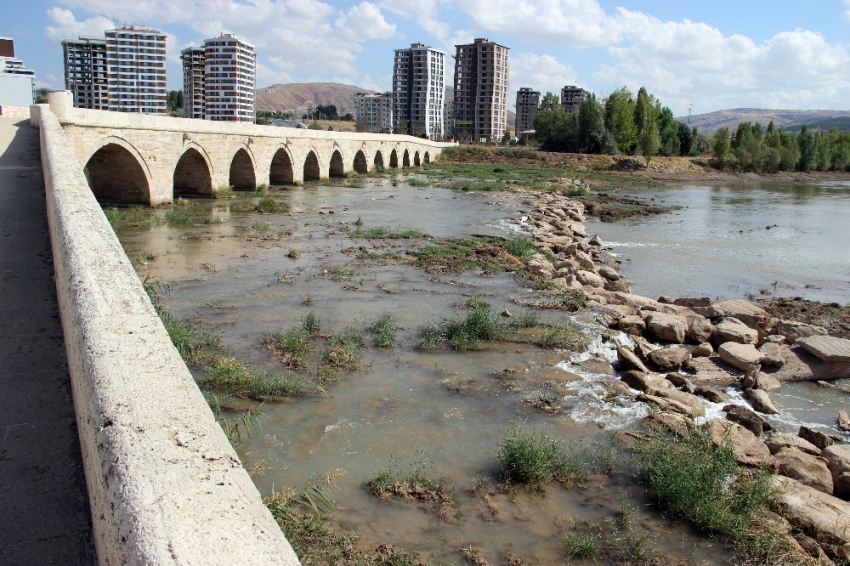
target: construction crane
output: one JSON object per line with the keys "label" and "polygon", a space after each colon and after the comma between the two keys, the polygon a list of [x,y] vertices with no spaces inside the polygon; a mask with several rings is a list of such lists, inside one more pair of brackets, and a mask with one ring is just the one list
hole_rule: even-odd
{"label": "construction crane", "polygon": [[117,25],[121,24],[120,25],[125,28],[129,28],[137,24],[120,20],[117,18],[112,17],[104,13],[100,13],[100,16],[113,22]]}

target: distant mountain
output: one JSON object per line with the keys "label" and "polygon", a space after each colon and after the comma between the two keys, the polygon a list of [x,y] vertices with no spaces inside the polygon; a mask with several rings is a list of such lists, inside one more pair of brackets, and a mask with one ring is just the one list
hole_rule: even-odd
{"label": "distant mountain", "polygon": [[319,105],[335,105],[339,114],[354,113],[356,95],[360,93],[370,93],[375,91],[341,83],[300,83],[278,84],[256,90],[256,110],[278,111],[302,113]]}
{"label": "distant mountain", "polygon": [[[811,121],[805,123],[810,129],[827,131],[834,127],[835,127],[842,131],[850,131],[850,116],[837,116],[839,117],[828,118],[819,120]],[[803,124],[794,124],[783,127],[786,132],[799,132],[802,128]]]}
{"label": "distant mountain", "polygon": [[801,124],[809,124],[832,118],[850,117],[850,111],[828,110],[781,110],[746,108],[722,110],[698,115],[678,117],[677,120],[698,127],[699,131],[703,133],[713,132],[722,127],[727,127],[731,130],[735,130],[740,122],[760,122],[765,128],[772,120],[776,127],[798,126],[798,131]]}
{"label": "distant mountain", "polygon": [[[319,105],[335,104],[339,114],[354,113],[356,95],[360,93],[370,93],[375,91],[341,83],[321,82],[314,83],[300,83],[278,84],[256,90],[256,110],[292,112],[300,114]],[[515,123],[515,113],[508,110],[508,128],[513,130]],[[454,89],[450,86],[446,86],[445,101],[454,100]]]}

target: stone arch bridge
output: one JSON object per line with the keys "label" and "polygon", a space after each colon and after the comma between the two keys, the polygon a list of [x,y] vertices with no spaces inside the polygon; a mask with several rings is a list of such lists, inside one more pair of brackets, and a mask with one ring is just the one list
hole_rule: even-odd
{"label": "stone arch bridge", "polygon": [[453,145],[404,135],[322,131],[165,117],[152,117],[135,114],[73,109],[69,91],[49,93],[50,108],[58,118],[79,164],[84,168],[95,196],[101,201],[157,205],[171,202],[178,196],[210,196],[215,188],[232,186],[235,190],[252,190],[261,185],[299,184],[304,181],[346,176],[350,172],[365,173],[380,168],[402,168],[417,167],[435,160],[444,148]]}

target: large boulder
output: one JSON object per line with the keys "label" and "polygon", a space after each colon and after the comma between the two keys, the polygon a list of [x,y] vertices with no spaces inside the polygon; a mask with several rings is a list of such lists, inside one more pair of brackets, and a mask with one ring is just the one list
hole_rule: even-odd
{"label": "large boulder", "polygon": [[651,312],[646,318],[647,329],[648,333],[660,340],[673,343],[681,344],[685,342],[687,330],[687,322],[686,318],[682,316],[658,312]]}
{"label": "large boulder", "polygon": [[671,431],[680,436],[687,436],[694,427],[693,421],[684,415],[679,413],[663,412],[656,412],[647,416],[643,426],[650,429],[657,427],[662,427]]}
{"label": "large boulder", "polygon": [[793,448],[783,448],[775,454],[777,468],[780,474],[794,479],[805,485],[831,495],[833,491],[833,476],[823,459]]}
{"label": "large boulder", "polygon": [[622,277],[613,268],[607,265],[600,266],[598,271],[599,275],[610,281],[617,281]]}
{"label": "large boulder", "polygon": [[670,388],[673,386],[666,380],[651,374],[633,370],[624,373],[620,378],[625,384],[632,388],[645,393],[652,392],[659,389]]}
{"label": "large boulder", "polygon": [[546,278],[552,278],[555,271],[553,264],[541,254],[537,254],[529,261],[528,266],[529,270],[535,275]]}
{"label": "large boulder", "polygon": [[701,357],[709,357],[714,354],[714,350],[712,346],[709,342],[704,342],[693,349],[691,353],[692,357],[696,358]]}
{"label": "large boulder", "polygon": [[771,462],[772,457],[766,446],[752,432],[740,425],[724,419],[720,418],[712,420],[705,424],[709,427],[713,445],[730,445],[734,451],[736,459],[741,465],[756,466]]}
{"label": "large boulder", "polygon": [[594,267],[594,263],[591,257],[586,253],[578,249],[575,256],[575,259],[581,269],[593,271]]}
{"label": "large boulder", "polygon": [[689,342],[695,344],[700,344],[708,342],[713,334],[714,328],[710,321],[703,317],[695,315],[687,316],[688,326],[688,330],[686,335]]}
{"label": "large boulder", "polygon": [[646,323],[639,315],[630,315],[620,318],[617,324],[618,325],[618,329],[627,334],[635,336],[640,336],[646,331]]}
{"label": "large boulder", "polygon": [[805,426],[801,426],[798,432],[798,436],[808,441],[816,446],[820,449],[823,450],[835,443],[834,439],[829,435],[817,430]]}
{"label": "large boulder", "polygon": [[741,370],[745,371],[754,365],[758,364],[763,360],[763,355],[751,344],[744,344],[733,342],[726,342],[720,346],[718,352],[720,356],[721,360]]}
{"label": "large boulder", "polygon": [[764,442],[772,454],[775,454],[784,448],[793,448],[814,456],[821,456],[821,450],[811,443],[804,439],[794,435],[785,433],[774,433]]}
{"label": "large boulder", "polygon": [[841,410],[838,415],[838,425],[841,430],[848,432],[850,432],[850,416],[847,411]]}
{"label": "large boulder", "polygon": [[704,398],[713,403],[721,403],[729,400],[731,397],[725,393],[715,388],[709,386],[701,385],[694,389],[695,394]]}
{"label": "large boulder", "polygon": [[698,307],[706,307],[711,306],[711,299],[708,297],[685,297],[681,298],[678,298],[673,301],[673,304],[689,308]]}
{"label": "large boulder", "polygon": [[831,473],[834,484],[834,491],[835,495],[846,499],[850,497],[850,444],[830,445],[822,451],[822,456],[826,459],[828,467]]}
{"label": "large boulder", "polygon": [[850,362],[850,340],[831,336],[821,336],[811,336],[798,339],[797,342],[803,348],[822,360],[829,362]]}
{"label": "large boulder", "polygon": [[765,414],[779,414],[780,412],[766,391],[759,389],[748,389],[743,392],[743,396],[747,399],[756,411]]}
{"label": "large boulder", "polygon": [[721,409],[726,412],[726,419],[739,424],[743,426],[759,437],[765,432],[773,429],[772,425],[765,419],[750,409],[740,405],[728,404]]}
{"label": "large boulder", "polygon": [[660,388],[650,392],[653,396],[658,397],[675,402],[684,406],[688,407],[688,416],[695,417],[705,416],[705,408],[701,400],[696,396],[683,391],[680,391],[674,388]]}
{"label": "large boulder", "polygon": [[677,345],[669,345],[650,352],[649,357],[652,361],[662,369],[671,370],[678,369],[690,356],[688,349],[683,346]]}
{"label": "large boulder", "polygon": [[742,344],[755,344],[758,340],[758,331],[749,327],[737,319],[733,318],[726,318],[715,326],[711,338],[713,343],[719,345],[728,342],[734,342]]}
{"label": "large boulder", "polygon": [[728,299],[711,304],[722,316],[729,317],[734,317],[753,329],[759,328],[763,323],[769,319],[769,314],[763,309],[743,299]]}
{"label": "large boulder", "polygon": [[793,343],[800,338],[816,335],[827,335],[827,330],[822,327],[794,321],[779,320],[771,330],[773,334],[782,335],[789,343]]}
{"label": "large boulder", "polygon": [[[636,398],[640,401],[656,405],[661,411],[679,413],[692,418],[699,415],[695,414],[692,406],[680,402],[674,399],[642,393]],[[653,393],[657,393],[661,391],[656,391]]]}
{"label": "large boulder", "polygon": [[588,271],[582,269],[577,272],[576,276],[578,280],[582,285],[591,287],[600,288],[604,286],[605,280],[601,277],[595,273]]}
{"label": "large boulder", "polygon": [[762,364],[777,367],[782,367],[785,363],[784,357],[782,355],[782,349],[781,345],[775,342],[766,342],[757,349],[763,354]]}
{"label": "large boulder", "polygon": [[821,492],[785,476],[775,476],[772,481],[772,486],[783,508],[783,514],[789,521],[800,529],[810,534],[819,542],[839,546],[850,544],[850,504],[835,497]]}
{"label": "large boulder", "polygon": [[[637,355],[634,354],[631,350],[624,346],[622,346],[617,349],[618,360],[621,367],[624,371],[636,370],[645,374],[649,374],[649,371]],[[634,388],[638,389],[640,388],[636,387]]]}

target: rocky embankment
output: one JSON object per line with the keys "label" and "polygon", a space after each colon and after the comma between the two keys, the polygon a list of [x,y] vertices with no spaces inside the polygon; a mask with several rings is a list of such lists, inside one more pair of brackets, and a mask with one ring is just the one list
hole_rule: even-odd
{"label": "rocky embankment", "polygon": [[[784,382],[808,380],[830,388],[829,380],[850,376],[850,340],[830,335],[824,327],[771,317],[767,311],[743,299],[713,300],[703,297],[653,299],[631,294],[631,283],[618,274],[619,261],[607,253],[603,240],[587,233],[584,201],[554,194],[530,194],[534,209],[527,212],[521,223],[534,234],[535,245],[552,253],[535,255],[528,267],[536,275],[587,297],[587,309],[602,323],[632,336],[635,346],[617,349],[618,372],[633,399],[655,406],[645,424],[650,427],[664,427],[684,436],[697,425],[708,429],[717,443],[730,441],[741,466],[768,466],[776,471],[775,484],[784,509],[783,515],[804,534],[797,538],[803,548],[824,563],[831,563],[824,553],[838,560],[850,560],[850,446],[844,437],[801,426],[797,436],[777,432],[768,419],[781,411],[769,394]],[[751,408],[736,404],[723,405],[724,417],[705,421],[706,401],[722,404],[731,398],[721,387],[738,386]],[[844,410],[837,416],[837,427],[850,433],[850,419]]]}

